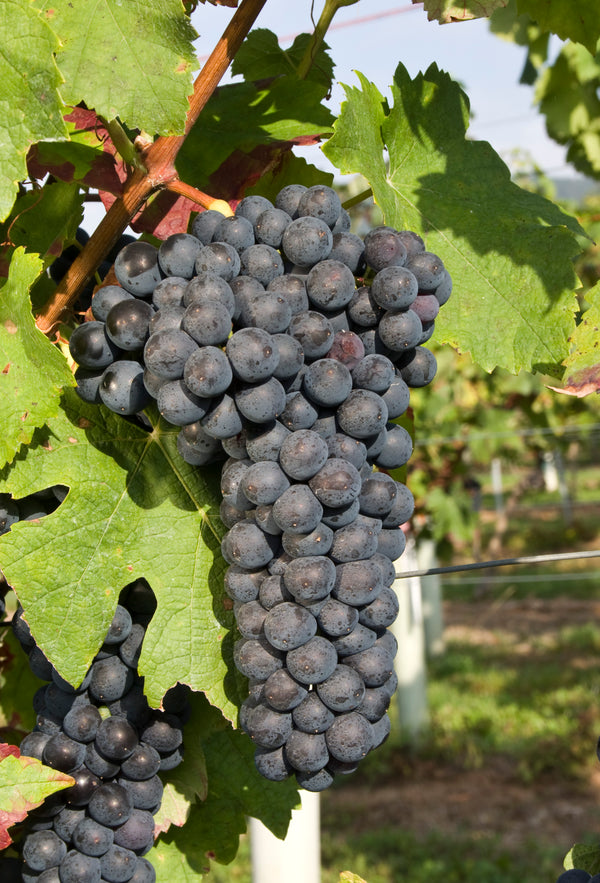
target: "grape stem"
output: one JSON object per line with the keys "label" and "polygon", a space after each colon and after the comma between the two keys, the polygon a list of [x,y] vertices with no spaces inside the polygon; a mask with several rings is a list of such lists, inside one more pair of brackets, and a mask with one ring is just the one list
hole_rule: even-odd
{"label": "grape stem", "polygon": [[233,212],[226,201],[218,199],[191,186],[177,178],[167,184],[165,189],[184,197],[206,209],[214,209],[219,211],[226,216],[232,216]]}
{"label": "grape stem", "polygon": [[[92,277],[105,256],[116,243],[132,219],[151,195],[174,184],[179,180],[175,165],[177,155],[190,131],[219,83],[267,0],[243,0],[195,81],[183,134],[176,136],[161,136],[149,146],[136,149],[136,162],[131,164],[132,168],[121,196],[117,198],[63,278],[52,296],[37,316],[36,325],[45,335],[52,335],[63,315]],[[119,143],[117,149],[127,149],[118,135]]]}
{"label": "grape stem", "polygon": [[343,208],[347,210],[348,209],[372,197],[373,193],[371,187],[365,190],[347,200],[343,204]]}

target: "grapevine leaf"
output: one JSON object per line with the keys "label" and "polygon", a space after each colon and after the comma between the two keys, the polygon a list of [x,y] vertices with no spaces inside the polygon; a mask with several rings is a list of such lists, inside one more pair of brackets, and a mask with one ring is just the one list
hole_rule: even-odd
{"label": "grapevine leaf", "polygon": [[[267,78],[282,76],[295,72],[312,40],[312,34],[301,34],[296,37],[291,47],[284,49],[280,47],[275,33],[263,28],[258,28],[251,32],[234,58],[232,65],[232,74],[242,75],[246,81],[263,81]],[[334,64],[327,52],[327,44],[321,43],[315,54],[313,62],[306,78],[322,83],[324,96],[330,88],[333,77]]]}
{"label": "grapevine leaf", "polygon": [[40,190],[27,191],[17,199],[13,211],[5,223],[0,226],[0,234],[2,241],[10,243],[10,249],[21,246],[30,253],[36,253],[43,258],[53,258],[61,253],[65,242],[74,240],[77,229],[83,217],[82,196],[77,185],[57,182],[45,186]]}
{"label": "grapevine leaf", "polygon": [[[268,162],[273,163],[272,150],[278,156],[281,152],[290,150],[294,144],[314,143],[323,136],[330,134],[333,118],[328,109],[321,105],[322,89],[318,83],[300,80],[292,75],[278,78],[268,87],[260,88],[251,83],[236,83],[218,89],[203,111],[201,120],[192,129],[177,158],[177,168],[182,179],[206,192],[218,192],[220,197],[226,199],[238,198],[248,184],[248,171],[254,172],[253,184],[267,169],[263,158],[257,168],[246,170],[240,160],[262,146],[270,148],[267,157]],[[232,180],[228,170],[233,162],[238,168],[238,175]],[[210,190],[221,181],[225,189]],[[228,120],[227,128],[223,127],[223,118]]]}
{"label": "grapevine leaf", "polygon": [[517,0],[517,6],[519,13],[527,13],[544,30],[554,33],[564,40],[568,40],[583,44],[590,52],[595,55],[597,42],[600,37],[600,8],[596,0],[554,0],[550,2],[546,0]]}
{"label": "grapevine leaf", "polygon": [[566,857],[564,863],[565,870],[578,869],[585,870],[592,876],[600,873],[600,851],[597,844],[575,844]]}
{"label": "grapevine leaf", "polygon": [[65,119],[70,140],[66,142],[45,142],[34,145],[28,156],[28,171],[31,177],[41,180],[49,174],[59,180],[69,183],[76,181],[86,186],[117,195],[121,195],[127,171],[123,163],[118,156],[104,124],[95,112],[81,107],[71,108]]}
{"label": "grapevine leaf", "polygon": [[98,0],[94,4],[74,3],[69,0],[36,0],[35,4],[60,40],[57,62],[65,81],[61,91],[65,102],[74,106],[83,101],[107,119],[119,118],[151,133],[177,134],[183,131],[192,84],[191,75],[195,62],[192,42],[197,35],[184,11],[180,0],[161,0],[161,4],[149,4],[143,0]]}
{"label": "grapevine leaf", "polygon": [[64,358],[54,345],[36,328],[28,295],[29,289],[41,271],[42,265],[37,255],[28,255],[20,248],[14,252],[8,279],[0,289],[0,424],[3,428],[0,437],[0,465],[9,462],[21,445],[31,440],[34,430],[59,411],[59,397],[63,387],[75,384]]}
{"label": "grapevine leaf", "polygon": [[53,57],[58,45],[55,37],[30,4],[14,0],[0,0],[0,41],[4,49],[0,60],[0,81],[2,85],[2,108],[0,127],[0,220],[6,218],[13,204],[17,191],[17,183],[27,177],[26,156],[31,144],[46,139],[59,139],[67,137],[61,113],[62,105],[58,94],[61,78]]}
{"label": "grapevine leaf", "polygon": [[231,603],[225,598],[222,580],[225,565],[218,549],[223,527],[217,516],[220,502],[218,465],[199,469],[184,463],[176,450],[177,429],[158,420],[151,433],[101,407],[85,405],[70,389],[64,396],[63,408],[4,473],[5,489],[17,497],[60,483],[71,490],[59,508],[37,523],[20,521],[0,541],[0,555],[5,575],[17,593],[37,643],[59,671],[72,684],[81,682],[107,631],[123,586],[139,578],[147,578],[159,603],[145,636],[139,666],[150,703],[158,706],[165,692],[178,681],[206,694],[231,720],[237,712],[241,681],[232,666]]}
{"label": "grapevine leaf", "polygon": [[[434,65],[411,81],[404,67],[399,64],[392,89],[395,106],[389,107],[375,86],[359,74],[362,89],[346,87],[347,96],[333,136],[322,149],[343,173],[359,172],[367,178],[387,223],[399,229],[408,228],[425,235],[428,249],[441,255],[454,280],[453,304],[440,312],[436,339],[468,352],[488,372],[499,364],[515,374],[522,369],[562,373],[561,363],[568,352],[568,337],[573,332],[575,311],[573,257],[580,249],[574,234],[583,232],[576,221],[546,199],[513,185],[508,169],[489,144],[465,139],[469,106],[457,83]],[[389,166],[383,151],[388,150]]]}
{"label": "grapevine leaf", "polygon": [[215,708],[207,708],[203,717],[204,724],[200,733],[207,765],[208,791],[205,801],[193,806],[183,829],[172,829],[163,835],[148,855],[157,871],[157,877],[193,883],[199,874],[208,872],[210,859],[226,864],[232,861],[237,851],[239,837],[246,829],[246,816],[258,818],[278,837],[284,838],[294,808],[298,805],[297,787],[292,780],[277,783],[269,782],[260,776],[253,763],[254,744],[243,732],[234,730],[223,719]]}
{"label": "grapevine leaf", "polygon": [[24,819],[29,811],[39,806],[47,797],[55,792],[71,786],[75,782],[71,776],[46,766],[36,759],[17,755],[8,752],[0,744],[0,849],[5,848],[11,841],[8,828]]}
{"label": "grapevine leaf", "polygon": [[[469,20],[491,16],[495,9],[501,8],[507,5],[507,0],[463,0],[457,4],[456,0],[424,0],[423,6],[428,16],[429,21],[436,20],[442,24]],[[412,0],[413,4],[421,4],[423,0]]]}
{"label": "grapevine leaf", "polygon": [[581,397],[600,390],[600,282],[593,289],[585,294],[589,306],[570,339],[572,350],[564,363],[566,367],[566,375],[563,388],[556,390],[571,395]]}
{"label": "grapevine leaf", "polygon": [[155,815],[155,833],[162,833],[167,831],[171,825],[182,827],[188,819],[192,804],[198,799],[202,801],[206,799],[208,791],[208,784],[206,764],[202,743],[203,718],[207,711],[206,704],[200,701],[198,696],[193,696],[191,701],[192,713],[184,728],[183,737],[185,748],[185,763],[162,775],[164,790],[160,808]]}
{"label": "grapevine leaf", "polygon": [[339,883],[368,883],[363,878],[356,874],[350,871],[344,871],[340,873]]}
{"label": "grapevine leaf", "polygon": [[536,99],[539,103],[540,111],[545,115],[548,132],[553,139],[568,147],[567,159],[579,171],[591,177],[600,178],[600,100],[598,96],[600,85],[600,63],[581,46],[574,44],[565,44],[554,63],[543,72],[536,87]]}
{"label": "grapevine leaf", "polygon": [[0,632],[0,738],[20,739],[35,727],[36,717],[32,707],[33,697],[40,685],[39,679],[34,676],[30,669],[27,657],[9,628],[4,633]]}

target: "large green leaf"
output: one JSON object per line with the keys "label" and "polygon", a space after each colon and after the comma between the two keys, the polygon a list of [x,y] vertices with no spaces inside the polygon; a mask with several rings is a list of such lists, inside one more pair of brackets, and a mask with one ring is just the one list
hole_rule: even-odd
{"label": "large green leaf", "polygon": [[44,425],[47,420],[58,413],[60,395],[63,388],[75,384],[62,353],[36,328],[28,293],[29,289],[40,273],[42,264],[38,256],[25,254],[20,247],[13,255],[8,278],[0,290],[0,427],[0,466],[9,462],[22,444],[30,441],[35,429]]}
{"label": "large green leaf", "polygon": [[548,133],[552,138],[568,147],[567,158],[577,170],[591,177],[600,178],[600,100],[598,96],[600,85],[600,56],[593,57],[584,47],[574,44],[566,44],[552,65],[543,72],[536,87],[536,97],[541,111],[545,116]]}
{"label": "large green leaf", "polygon": [[600,6],[596,0],[517,0],[518,13],[526,13],[544,30],[556,34],[564,40],[569,40],[583,44],[593,55],[596,50],[596,45],[600,35]]}
{"label": "large green leaf", "polygon": [[240,731],[233,730],[214,709],[206,709],[200,734],[207,765],[208,791],[204,801],[193,806],[184,827],[180,829],[171,828],[166,835],[162,835],[148,855],[156,869],[158,879],[173,880],[179,883],[194,883],[200,875],[208,873],[211,858],[222,863],[230,863],[237,852],[239,837],[246,829],[246,816],[258,818],[278,837],[284,838],[291,816],[291,812],[299,803],[295,779],[277,783],[267,781],[258,774],[253,761],[255,748],[250,738]]}
{"label": "large green leaf", "polygon": [[[276,34],[263,27],[252,31],[242,45],[232,64],[232,73],[236,75],[240,74],[248,81],[264,81],[265,79],[294,73],[311,43],[312,34],[301,34],[296,37],[291,47],[284,49],[280,46]],[[334,64],[327,52],[328,46],[322,42],[315,52],[313,63],[307,75],[307,79],[322,83],[324,94],[329,90],[333,76]]]}
{"label": "large green leaf", "polygon": [[62,105],[57,91],[62,81],[54,59],[58,44],[55,37],[30,4],[21,0],[0,0],[0,42],[3,48],[0,58],[0,91],[2,111],[0,117],[0,221],[7,217],[17,193],[17,183],[27,177],[26,156],[31,145],[39,140],[65,138],[66,134],[61,112]]}
{"label": "large green leaf", "polygon": [[159,3],[149,3],[144,0],[94,0],[80,4],[69,0],[36,0],[36,5],[60,40],[57,62],[66,82],[61,92],[66,103],[76,105],[82,101],[109,120],[117,116],[132,126],[142,128],[152,133],[173,134],[182,133],[188,106],[187,98],[191,91],[191,75],[195,60],[192,42],[197,35],[184,11],[180,0],[163,0]]}
{"label": "large green leaf", "polygon": [[225,598],[222,580],[225,565],[218,549],[223,528],[218,518],[220,466],[198,469],[183,462],[176,450],[177,429],[159,422],[151,433],[101,407],[84,405],[73,391],[66,392],[62,409],[34,439],[34,443],[0,475],[2,489],[18,497],[61,483],[71,489],[58,510],[37,522],[18,522],[0,541],[0,562],[10,584],[15,588],[36,641],[61,673],[71,684],[81,682],[108,629],[122,587],[134,580],[145,577],[154,591],[159,604],[146,633],[138,671],[145,676],[145,691],[151,704],[158,705],[166,690],[179,681],[205,693],[232,720],[236,714],[242,680],[232,669],[231,603]]}
{"label": "large green leaf", "polygon": [[561,363],[568,352],[568,338],[574,329],[575,285],[572,257],[580,250],[574,233],[582,232],[577,222],[550,202],[511,183],[508,168],[486,142],[467,141],[468,103],[458,85],[434,65],[412,81],[402,64],[396,72],[392,89],[394,104],[390,107],[374,85],[359,74],[362,89],[346,87],[347,98],[335,127],[335,134],[322,149],[343,173],[361,173],[368,180],[387,223],[399,229],[412,229],[425,236],[427,248],[442,257],[454,280],[454,293],[450,304],[442,309],[438,322],[437,339],[469,353],[488,372],[499,365],[515,373],[522,369],[562,372]]}

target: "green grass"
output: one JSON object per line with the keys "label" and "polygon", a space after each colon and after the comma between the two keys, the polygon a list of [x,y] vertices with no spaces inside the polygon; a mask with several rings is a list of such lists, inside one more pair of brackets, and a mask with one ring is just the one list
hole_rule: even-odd
{"label": "green grass", "polygon": [[[560,871],[562,858],[561,849],[531,841],[523,845],[522,852],[518,857],[501,846],[498,839],[485,836],[445,836],[441,834],[431,834],[422,838],[400,828],[384,828],[352,836],[351,841],[340,833],[340,820],[324,816],[321,848],[322,854],[322,883],[338,883],[341,871],[349,870],[362,877],[369,883],[525,883],[552,883]],[[252,883],[249,842],[243,837],[238,856],[230,866],[213,865],[207,883]]]}

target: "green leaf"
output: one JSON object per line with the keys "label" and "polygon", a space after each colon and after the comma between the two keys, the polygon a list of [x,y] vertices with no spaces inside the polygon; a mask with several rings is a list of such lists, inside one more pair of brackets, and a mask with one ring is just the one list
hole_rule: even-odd
{"label": "green leaf", "polygon": [[551,32],[566,40],[570,40],[584,45],[593,55],[596,51],[596,45],[600,35],[600,7],[596,0],[544,0],[517,0],[518,13],[527,13],[543,30]]}
{"label": "green leaf", "polygon": [[55,792],[71,786],[75,782],[71,776],[46,766],[36,759],[7,753],[4,749],[12,747],[0,745],[0,849],[4,848],[12,841],[6,830],[16,823],[23,820],[29,811],[41,805],[46,798]]}
{"label": "green leaf", "polygon": [[37,255],[28,255],[20,248],[14,253],[7,281],[0,289],[0,424],[2,428],[0,435],[0,466],[9,462],[21,445],[31,440],[34,431],[59,411],[59,398],[63,388],[74,385],[74,379],[62,354],[36,327],[28,294],[29,289],[40,273],[43,265]]}
{"label": "green leaf", "polygon": [[57,62],[66,82],[60,91],[66,103],[75,106],[82,101],[107,119],[118,117],[132,126],[144,129],[152,134],[179,134],[183,131],[192,84],[191,74],[196,61],[192,43],[197,35],[184,11],[180,0],[161,0],[160,4],[134,0],[97,0],[93,3],[75,3],[70,0],[36,0],[36,5],[60,40]]}
{"label": "green leaf", "polygon": [[[224,187],[218,189],[219,197],[229,199],[239,195],[224,188],[231,187],[231,173],[224,170],[233,163],[243,168],[243,174],[237,174],[236,185],[244,190],[253,171],[251,162],[247,169],[242,162],[255,148],[265,145],[289,150],[294,143],[313,143],[332,131],[333,118],[328,109],[321,105],[322,89],[318,83],[300,80],[293,75],[278,78],[269,87],[258,88],[251,83],[239,83],[219,88],[205,107],[200,120],[192,129],[177,158],[177,167],[181,178],[202,190],[212,192],[218,169]],[[260,174],[265,173],[264,165],[260,165]],[[203,162],[197,162],[200,155]],[[222,125],[226,118],[227,126]]]}
{"label": "green leaf", "polygon": [[33,675],[28,663],[28,657],[22,650],[11,629],[0,629],[0,740],[9,738],[13,741],[19,741],[24,735],[32,730],[36,723],[36,716],[32,706],[34,693],[40,688],[40,680]]}
{"label": "green leaf", "polygon": [[339,883],[368,883],[363,878],[356,874],[350,871],[344,871],[340,873]]}
{"label": "green leaf", "polygon": [[57,182],[47,184],[39,190],[32,190],[25,193],[17,199],[13,211],[5,223],[0,226],[0,235],[3,241],[10,241],[11,245],[17,247],[22,246],[27,252],[36,253],[43,258],[50,256],[52,259],[62,252],[64,242],[74,240],[76,231],[83,218],[82,195],[77,185]]}
{"label": "green leaf", "polygon": [[206,709],[203,718],[204,723],[200,734],[206,759],[208,782],[208,793],[203,803],[194,805],[183,829],[171,829],[166,835],[162,835],[156,845],[147,856],[156,869],[158,878],[194,883],[198,875],[209,871],[209,858],[225,864],[231,862],[237,852],[239,837],[246,829],[246,816],[258,818],[278,837],[284,838],[291,816],[291,812],[299,803],[295,779],[277,783],[266,781],[256,770],[253,759],[255,748],[251,740],[245,733],[232,729],[215,709]]}
{"label": "green leaf", "polygon": [[581,397],[600,390],[600,282],[586,294],[586,300],[589,304],[589,308],[584,313],[571,338],[572,351],[565,360],[566,374],[563,387],[560,391],[574,396]]}
{"label": "green leaf", "polygon": [[2,101],[2,112],[0,126],[0,220],[6,218],[13,204],[17,191],[17,183],[27,177],[26,154],[32,144],[43,139],[60,139],[67,136],[61,112],[62,104],[58,95],[61,79],[53,56],[59,46],[55,37],[30,4],[17,0],[0,0],[0,39],[3,49],[0,59],[0,77]]}
{"label": "green leaf", "polygon": [[566,857],[564,863],[565,870],[576,869],[586,870],[592,876],[600,873],[600,852],[598,845],[582,844],[575,844]]}
{"label": "green leaf", "polygon": [[185,761],[173,770],[161,776],[164,785],[164,789],[160,808],[154,816],[156,833],[167,831],[171,825],[182,827],[189,817],[190,809],[197,799],[202,801],[206,799],[208,791],[208,781],[205,756],[202,741],[203,719],[207,712],[206,703],[201,701],[201,697],[193,696],[191,700],[192,713],[184,728],[183,741],[185,748]]}
{"label": "green leaf", "polygon": [[458,85],[434,65],[411,81],[404,67],[399,64],[392,88],[394,105],[390,108],[375,86],[359,74],[362,90],[346,87],[346,99],[333,136],[322,150],[343,173],[361,173],[369,182],[388,225],[421,233],[426,239],[427,248],[441,257],[453,277],[454,291],[451,307],[442,309],[437,324],[437,339],[467,352],[488,372],[499,364],[515,374],[522,369],[562,373],[561,363],[568,352],[568,337],[573,332],[575,311],[573,257],[580,249],[574,234],[583,232],[576,221],[544,198],[513,185],[507,167],[487,143],[467,140],[468,104]]}
{"label": "green leaf", "polygon": [[138,669],[145,678],[145,691],[150,703],[158,707],[165,692],[178,681],[206,694],[232,720],[236,714],[244,683],[232,665],[231,604],[223,589],[224,562],[220,555],[220,539],[224,529],[217,515],[220,502],[219,465],[198,469],[183,462],[176,450],[177,429],[159,421],[151,433],[99,406],[84,405],[73,391],[65,393],[62,410],[0,477],[4,479],[3,489],[18,497],[59,483],[71,488],[60,508],[38,522],[18,522],[0,541],[0,558],[7,579],[15,589],[37,643],[69,683],[80,683],[106,634],[122,588],[136,579],[147,578],[159,603],[146,633]]}
{"label": "green leaf", "polygon": [[[436,20],[443,24],[462,21],[491,16],[494,10],[505,7],[507,0],[463,0],[463,2],[456,2],[456,0],[424,0],[423,6],[428,15],[428,21]],[[413,4],[419,3],[423,0],[412,0]]]}
{"label": "green leaf", "polygon": [[[291,47],[284,49],[279,47],[277,35],[267,29],[258,28],[252,31],[245,40],[232,63],[232,74],[242,75],[246,81],[262,81],[266,79],[295,73],[312,39],[311,34],[301,34],[296,37]],[[328,46],[322,42],[316,52],[313,64],[307,75],[307,80],[313,80],[322,84],[324,94],[329,90],[333,77],[334,64],[327,52]]]}
{"label": "green leaf", "polygon": [[600,178],[600,100],[598,96],[600,85],[600,68],[599,57],[594,58],[582,45],[565,44],[554,63],[543,72],[536,87],[536,97],[541,111],[545,116],[548,133],[555,141],[568,147],[567,158],[577,170],[590,177]]}

